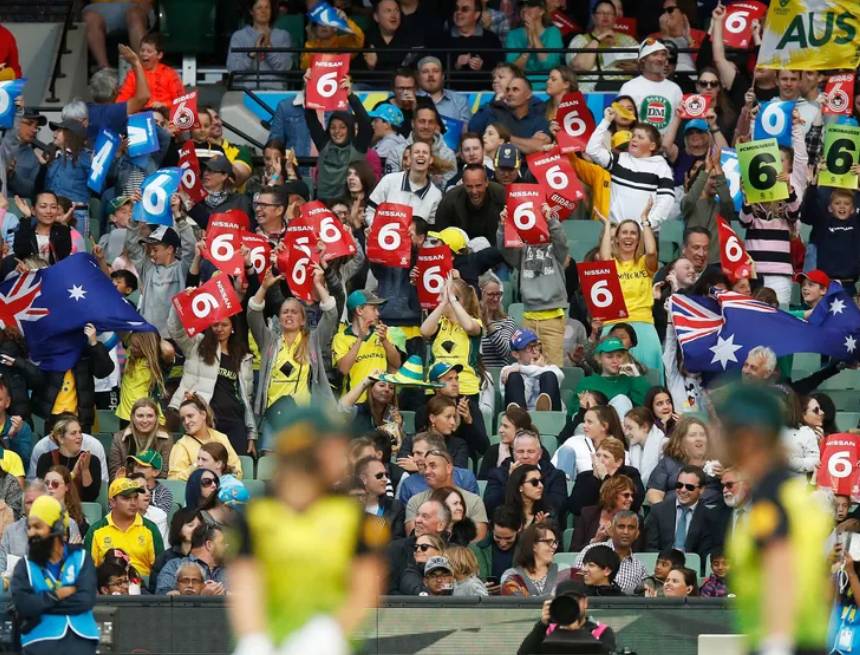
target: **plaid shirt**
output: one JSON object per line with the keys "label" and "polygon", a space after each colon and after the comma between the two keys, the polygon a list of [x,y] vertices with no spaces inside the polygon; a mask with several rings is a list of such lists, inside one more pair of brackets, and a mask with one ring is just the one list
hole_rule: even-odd
{"label": "plaid shirt", "polygon": [[497,35],[502,43],[504,43],[506,37],[511,28],[510,21],[507,15],[500,11],[489,7],[483,10],[489,13],[490,19],[490,24],[488,29]]}
{"label": "plaid shirt", "polygon": [[707,597],[726,597],[728,593],[727,586],[725,580],[713,574],[705,580],[700,589],[700,595]]}
{"label": "plaid shirt", "polygon": [[[614,581],[626,595],[634,595],[645,579],[649,574],[642,562],[630,555],[623,559],[622,557],[619,570]],[[577,560],[576,566],[581,569],[583,565],[583,560],[586,553],[592,548],[598,545],[602,545],[607,546],[614,550],[614,545],[611,538],[604,542],[591,544],[584,549]]]}
{"label": "plaid shirt", "polygon": [[823,147],[823,139],[822,135],[823,127],[820,125],[812,125],[806,135],[805,140],[808,156],[808,166],[814,167],[822,153]]}

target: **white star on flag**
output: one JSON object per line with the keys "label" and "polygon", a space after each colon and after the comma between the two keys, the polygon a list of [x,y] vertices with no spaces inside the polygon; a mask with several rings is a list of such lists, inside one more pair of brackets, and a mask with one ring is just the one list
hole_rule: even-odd
{"label": "white star on flag", "polygon": [[742,349],[742,345],[735,345],[733,341],[735,335],[731,334],[726,340],[719,336],[716,345],[708,349],[714,353],[711,363],[719,362],[723,369],[725,370],[728,362],[739,362],[734,353]]}
{"label": "white star on flag", "polygon": [[846,349],[849,353],[853,353],[855,349],[857,344],[856,340],[852,335],[848,335],[845,339],[844,345]]}
{"label": "white star on flag", "polygon": [[69,298],[78,301],[85,298],[87,292],[82,285],[73,285],[73,287],[67,290],[69,293]]}
{"label": "white star on flag", "polygon": [[829,312],[835,315],[840,314],[844,311],[845,307],[845,302],[841,299],[837,298],[831,303],[829,308]]}

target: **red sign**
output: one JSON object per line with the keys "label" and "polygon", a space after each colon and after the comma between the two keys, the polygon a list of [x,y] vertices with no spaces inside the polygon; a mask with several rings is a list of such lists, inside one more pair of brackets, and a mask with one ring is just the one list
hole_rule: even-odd
{"label": "red sign", "polygon": [[206,232],[206,248],[204,254],[205,258],[227,275],[244,276],[244,257],[241,251],[242,239],[242,230],[238,224],[232,221],[210,218]]}
{"label": "red sign", "polygon": [[417,258],[417,276],[416,283],[419,302],[422,309],[433,309],[439,304],[440,296],[449,274],[453,267],[452,257],[450,248],[444,244],[433,246],[424,246],[419,250]]}
{"label": "red sign", "polygon": [[320,201],[314,201],[302,204],[301,215],[312,228],[324,247],[322,258],[325,262],[342,257],[354,255],[357,251],[355,241],[349,229],[334,215],[332,211]]}
{"label": "red sign", "polygon": [[557,10],[552,14],[551,18],[553,23],[559,30],[564,38],[572,34],[577,34],[583,31],[581,27],[574,21],[561,11]]}
{"label": "red sign", "polygon": [[684,94],[680,109],[680,118],[685,119],[695,119],[699,118],[704,119],[712,104],[712,97],[700,94]]}
{"label": "red sign", "polygon": [[556,138],[562,153],[577,152],[584,151],[588,141],[595,128],[595,121],[581,92],[576,91],[564,95],[559,103],[555,118],[561,129],[556,135]]}
{"label": "red sign", "polygon": [[552,212],[558,215],[560,220],[566,219],[585,195],[582,186],[567,158],[562,156],[557,146],[551,150],[544,152],[537,152],[527,155],[526,159],[529,169],[543,189],[548,203]]}
{"label": "red sign", "polygon": [[412,208],[408,205],[393,203],[381,203],[377,207],[374,219],[367,239],[366,250],[367,258],[370,263],[376,263],[398,268],[409,268],[411,259],[411,238],[409,232],[409,228],[412,222]]}
{"label": "red sign", "polygon": [[173,297],[172,302],[178,317],[189,336],[193,337],[212,325],[242,311],[241,301],[233,286],[230,278],[226,275],[215,275],[209,281],[192,291],[182,291]]}
{"label": "red sign", "polygon": [[199,125],[197,102],[197,92],[195,91],[188,94],[175,98],[172,102],[170,114],[170,123],[174,125],[178,131],[189,131],[194,127]]}
{"label": "red sign", "polygon": [[[615,31],[629,36],[638,41],[637,22],[636,18],[626,17],[617,17],[613,29]],[[630,58],[635,58],[635,54],[630,54]]]}
{"label": "red sign", "polygon": [[271,267],[271,246],[268,239],[260,235],[251,233],[244,230],[241,234],[241,244],[249,250],[249,256],[252,268],[261,282],[265,276],[266,272]]}
{"label": "red sign", "polygon": [[745,249],[743,241],[723,218],[718,216],[718,232],[720,247],[721,266],[724,273],[734,282],[743,278],[748,278],[752,276],[751,258]]}
{"label": "red sign", "polygon": [[191,200],[197,203],[202,202],[205,198],[207,194],[201,183],[201,174],[199,162],[196,153],[193,141],[188,141],[179,148],[179,166],[182,170],[181,183],[181,189],[185,191]]}
{"label": "red sign", "polygon": [[752,38],[752,21],[757,20],[762,20],[767,12],[767,7],[756,0],[745,0],[727,5],[724,19],[723,40],[726,48],[747,49],[751,46]]}
{"label": "red sign", "polygon": [[310,73],[305,92],[305,107],[311,109],[320,109],[330,111],[347,109],[348,103],[348,93],[340,86],[349,73],[350,54],[317,54],[312,57]]}
{"label": "red sign", "polygon": [[277,261],[278,268],[285,277],[288,285],[294,296],[306,302],[315,302],[313,283],[313,265],[319,263],[320,259],[317,243],[317,237],[312,226],[302,217],[289,221],[283,242],[285,247],[280,251]]}
{"label": "red sign", "polygon": [[250,220],[247,214],[243,211],[239,209],[231,209],[224,212],[217,212],[210,215],[208,224],[216,220],[226,224],[228,223],[232,225],[237,229],[241,230],[250,231]]}
{"label": "red sign", "polygon": [[[523,244],[538,245],[545,244],[550,241],[549,230],[542,208],[545,201],[543,189],[539,184],[508,184],[506,201],[507,219],[505,225],[505,247],[516,247]],[[512,230],[514,237],[509,243],[508,235]]]}
{"label": "red sign", "polygon": [[844,74],[834,75],[829,78],[824,91],[827,100],[822,110],[824,114],[837,115],[852,115],[852,103],[854,96],[855,77],[853,73],[849,74]]}
{"label": "red sign", "polygon": [[626,318],[628,313],[619,280],[616,265],[614,260],[593,262],[576,263],[582,293],[592,319],[603,320],[613,320]]}
{"label": "red sign", "polygon": [[820,448],[821,456],[816,477],[817,486],[833,490],[833,494],[848,496],[854,501],[860,500],[860,477],[858,463],[860,459],[860,436],[847,433],[837,433],[826,436]]}

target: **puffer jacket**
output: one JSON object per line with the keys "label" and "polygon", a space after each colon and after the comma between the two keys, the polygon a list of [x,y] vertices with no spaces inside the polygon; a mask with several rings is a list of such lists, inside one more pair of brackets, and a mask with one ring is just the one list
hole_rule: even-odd
{"label": "puffer jacket", "polygon": [[[199,354],[198,349],[204,337],[202,333],[190,338],[179,320],[172,306],[168,318],[168,330],[171,337],[179,346],[185,357],[182,379],[168,406],[177,410],[188,392],[195,392],[210,403],[216,386],[221,355],[220,346],[217,350],[215,362],[207,364]],[[255,439],[257,432],[253,404],[253,355],[247,354],[241,361],[239,369],[239,387],[244,409],[245,424],[248,430],[248,439]]]}

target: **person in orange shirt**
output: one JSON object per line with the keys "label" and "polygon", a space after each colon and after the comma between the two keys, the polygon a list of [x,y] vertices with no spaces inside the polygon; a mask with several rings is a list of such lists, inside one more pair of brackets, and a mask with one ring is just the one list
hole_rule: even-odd
{"label": "person in orange shirt", "polygon": [[[178,75],[173,68],[161,63],[164,53],[160,35],[156,33],[150,33],[142,38],[139,55],[151,94],[149,106],[155,106],[162,105],[170,107],[174,99],[184,94],[185,89]],[[125,78],[115,102],[122,103],[134,97],[136,86],[136,77],[131,71]]]}

